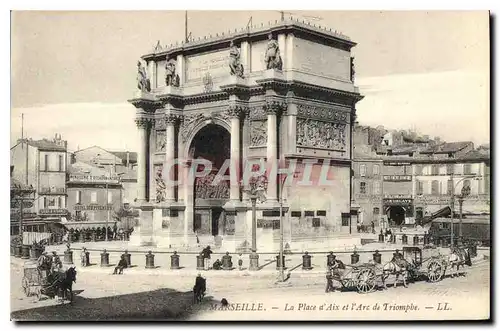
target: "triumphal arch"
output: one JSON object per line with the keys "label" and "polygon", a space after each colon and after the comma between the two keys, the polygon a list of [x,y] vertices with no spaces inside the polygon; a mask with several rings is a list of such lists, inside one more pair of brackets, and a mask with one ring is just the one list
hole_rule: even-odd
{"label": "triumphal arch", "polygon": [[[129,102],[136,107],[136,119],[141,145],[138,155],[138,199],[136,205],[140,210],[140,223],[132,237],[132,243],[172,248],[210,244],[230,251],[249,249],[255,235],[257,250],[277,249],[280,237],[280,200],[282,204],[284,242],[291,249],[309,249],[316,245],[339,244],[349,239],[353,225],[350,219],[351,132],[355,116],[355,103],[363,98],[354,84],[354,71],[351,50],[356,44],[340,33],[292,20],[284,20],[265,26],[256,26],[165,47],[158,44],[151,53],[144,55],[137,64],[137,93]],[[250,184],[244,180],[248,170],[258,172],[265,171],[260,191],[265,198],[257,201],[253,210],[251,199],[254,195]]]}

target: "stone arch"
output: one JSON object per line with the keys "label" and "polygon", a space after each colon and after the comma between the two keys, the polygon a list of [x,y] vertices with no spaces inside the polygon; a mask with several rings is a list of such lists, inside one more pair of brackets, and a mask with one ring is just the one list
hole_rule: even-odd
{"label": "stone arch", "polygon": [[205,127],[211,124],[214,124],[220,126],[226,130],[231,134],[231,128],[230,124],[226,119],[219,116],[210,117],[206,116],[204,120],[197,121],[191,126],[185,129],[189,130],[189,134],[184,142],[184,145],[182,150],[183,154],[182,153],[183,157],[187,159],[188,153],[189,153],[189,149],[194,139],[199,132]]}

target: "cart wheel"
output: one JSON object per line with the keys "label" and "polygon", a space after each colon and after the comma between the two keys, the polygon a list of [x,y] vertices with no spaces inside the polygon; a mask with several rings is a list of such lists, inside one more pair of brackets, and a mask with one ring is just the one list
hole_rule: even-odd
{"label": "cart wheel", "polygon": [[428,266],[428,271],[427,275],[430,282],[436,282],[440,281],[443,275],[443,267],[441,263],[437,261],[432,261]]}
{"label": "cart wheel", "polygon": [[28,281],[26,277],[23,277],[22,282],[22,284],[23,290],[26,296],[30,296],[31,292],[30,294],[30,289]]}
{"label": "cart wheel", "polygon": [[357,277],[357,285],[358,293],[362,293],[364,294],[372,292],[375,288],[376,284],[376,275],[373,269],[365,269],[361,271],[360,272]]}

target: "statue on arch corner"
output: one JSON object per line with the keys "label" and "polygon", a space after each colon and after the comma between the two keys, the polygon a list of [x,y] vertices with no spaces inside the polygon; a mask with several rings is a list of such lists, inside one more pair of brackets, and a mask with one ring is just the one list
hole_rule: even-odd
{"label": "statue on arch corner", "polygon": [[231,41],[230,44],[230,60],[229,64],[230,70],[230,74],[239,77],[243,78],[244,73],[244,69],[243,66],[240,61],[240,52],[239,48],[235,45],[233,41]]}
{"label": "statue on arch corner", "polygon": [[272,33],[268,33],[268,43],[266,51],[265,56],[266,69],[271,69],[282,70],[282,60],[280,55],[280,51],[278,41],[274,39]]}
{"label": "statue on arch corner", "polygon": [[165,79],[166,86],[180,87],[180,78],[178,74],[176,72],[176,61],[173,59],[171,59],[166,62],[165,69],[166,70]]}
{"label": "statue on arch corner", "polygon": [[151,86],[150,81],[147,75],[145,68],[141,63],[141,61],[137,61],[137,71],[138,69],[137,76],[137,84],[138,89],[142,92],[150,92],[151,90]]}

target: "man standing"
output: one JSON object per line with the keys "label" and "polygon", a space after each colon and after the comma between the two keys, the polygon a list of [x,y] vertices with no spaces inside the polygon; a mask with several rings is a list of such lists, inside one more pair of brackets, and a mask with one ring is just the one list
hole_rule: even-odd
{"label": "man standing", "polygon": [[203,249],[202,253],[201,253],[203,257],[204,261],[204,268],[205,270],[209,270],[210,266],[210,262],[211,254],[213,254],[213,252],[211,250],[210,246],[208,246],[204,249]]}

